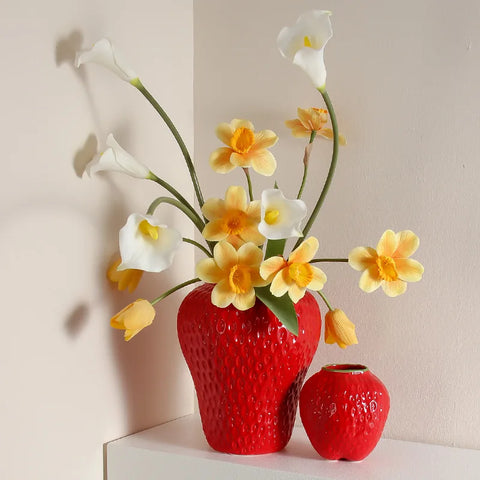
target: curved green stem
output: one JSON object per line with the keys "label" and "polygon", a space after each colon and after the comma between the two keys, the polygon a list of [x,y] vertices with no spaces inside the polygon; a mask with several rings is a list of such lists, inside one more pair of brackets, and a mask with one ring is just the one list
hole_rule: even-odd
{"label": "curved green stem", "polygon": [[192,239],[191,239],[184,237],[182,238],[183,242],[188,243],[195,246],[201,250],[209,257],[213,257],[213,255],[203,246],[199,243]]}
{"label": "curved green stem", "polygon": [[155,182],[164,188],[169,192],[182,203],[187,207],[200,219],[200,217],[197,213],[193,206],[173,187],[168,183],[154,174],[153,172],[150,172],[150,176],[146,178]]}
{"label": "curved green stem", "polygon": [[[333,133],[333,147],[331,163],[323,189],[309,219],[308,220],[303,230],[303,236],[306,237],[314,222],[324,201],[332,182],[337,162],[339,142],[338,130],[338,126],[334,109],[326,89],[319,89],[324,99],[331,121]],[[295,248],[301,243],[301,237],[293,247]]]}
{"label": "curved green stem", "polygon": [[310,263],[327,262],[348,262],[348,258],[317,258],[319,259],[314,259],[310,261]]}
{"label": "curved green stem", "polygon": [[301,198],[305,185],[307,177],[308,171],[308,163],[305,163],[304,161],[304,168],[302,180],[301,185],[296,198],[299,199]]}
{"label": "curved green stem", "polygon": [[199,205],[202,207],[204,202],[198,179],[191,157],[185,144],[177,129],[167,114],[138,78],[137,78],[129,82],[141,92],[159,114],[170,130],[181,150],[186,162]]}
{"label": "curved green stem", "polygon": [[153,305],[164,299],[170,295],[171,294],[187,286],[197,282],[202,281],[198,278],[195,278],[188,281],[182,283],[168,290],[150,302]]}
{"label": "curved green stem", "polygon": [[205,225],[195,212],[195,214],[186,206],[179,201],[175,199],[168,197],[159,197],[152,202],[147,211],[147,215],[152,215],[156,209],[160,204],[164,203],[172,205],[176,207],[184,213],[194,224],[201,233]]}
{"label": "curved green stem", "polygon": [[243,168],[243,170],[246,176],[248,187],[250,201],[253,201],[253,192],[250,174],[248,168]]}
{"label": "curved green stem", "polygon": [[330,304],[326,297],[322,291],[317,291],[317,292],[323,300],[329,309],[330,311],[334,310]]}

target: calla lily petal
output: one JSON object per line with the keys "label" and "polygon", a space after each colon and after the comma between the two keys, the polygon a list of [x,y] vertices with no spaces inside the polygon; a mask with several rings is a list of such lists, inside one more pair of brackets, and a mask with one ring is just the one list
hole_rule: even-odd
{"label": "calla lily petal", "polygon": [[115,139],[112,133],[107,136],[106,144],[108,148],[102,153],[97,155],[87,164],[86,169],[89,176],[100,171],[111,171],[124,173],[135,178],[145,179],[150,176],[150,170],[145,166],[139,162],[131,155],[122,148]]}
{"label": "calla lily petal", "polygon": [[125,61],[122,55],[114,49],[114,47],[110,40],[106,38],[102,38],[94,44],[92,48],[81,52],[77,52],[75,61],[75,65],[77,68],[81,65],[87,63],[95,63],[103,66],[110,70],[123,80],[129,82],[138,78],[138,76],[135,72]]}
{"label": "calla lily petal", "polygon": [[280,32],[277,39],[277,44],[281,54],[303,69],[309,76],[316,88],[321,89],[325,87],[327,73],[325,68],[323,54],[325,45],[333,35],[330,19],[331,11],[315,10],[304,14],[299,17],[295,25],[291,27],[284,27]]}
{"label": "calla lily petal", "polygon": [[182,242],[182,237],[180,233],[174,229],[168,227],[159,223],[159,221],[150,215],[143,215],[134,213],[129,216],[126,223],[119,233],[119,244],[122,261],[117,270],[122,270],[134,268],[150,272],[160,272],[168,268],[172,264],[175,253],[179,248]]}
{"label": "calla lily petal", "polygon": [[262,192],[261,209],[261,221],[258,227],[259,230],[266,238],[274,240],[302,236],[300,225],[306,215],[307,211],[305,203],[301,200],[287,200],[279,189],[267,189]]}

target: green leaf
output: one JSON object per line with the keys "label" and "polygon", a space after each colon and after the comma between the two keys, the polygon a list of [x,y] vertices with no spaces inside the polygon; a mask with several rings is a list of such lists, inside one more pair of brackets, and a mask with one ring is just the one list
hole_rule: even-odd
{"label": "green leaf", "polygon": [[275,297],[270,291],[269,285],[265,287],[259,287],[255,288],[256,295],[259,300],[266,305],[285,327],[292,333],[298,337],[298,321],[293,302],[287,294],[281,297]]}
{"label": "green leaf", "polygon": [[283,255],[284,250],[286,242],[286,239],[282,239],[278,240],[268,240],[266,247],[265,258],[265,259],[278,255]]}

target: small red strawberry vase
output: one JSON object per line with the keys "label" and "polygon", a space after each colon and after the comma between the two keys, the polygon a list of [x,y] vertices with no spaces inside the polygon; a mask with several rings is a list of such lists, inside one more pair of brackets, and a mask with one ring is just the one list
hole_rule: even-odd
{"label": "small red strawberry vase", "polygon": [[354,461],[362,460],[375,448],[381,436],[388,415],[390,403],[388,391],[381,381],[364,366],[360,365],[344,364],[346,365],[328,365],[308,379],[301,392],[300,399],[300,415],[307,434],[313,446],[322,457],[332,460],[344,459]]}
{"label": "small red strawberry vase", "polygon": [[204,433],[210,446],[217,451],[236,454],[261,454],[274,452],[283,449],[291,437],[301,386],[316,350],[320,336],[321,318],[318,304],[309,292],[295,305],[299,326],[298,337],[288,331],[268,308],[257,299],[255,306],[245,311],[239,311],[235,307],[219,308],[211,304],[212,284],[205,284],[196,288],[186,296],[179,309],[177,325],[179,341],[195,385]]}

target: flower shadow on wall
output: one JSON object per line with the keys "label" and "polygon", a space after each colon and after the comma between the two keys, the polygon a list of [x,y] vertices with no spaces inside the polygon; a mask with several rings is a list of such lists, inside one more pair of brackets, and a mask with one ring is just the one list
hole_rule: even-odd
{"label": "flower shadow on wall", "polygon": [[[153,335],[144,336],[129,344],[129,348],[125,349],[123,341],[109,325],[105,324],[112,354],[111,361],[115,366],[123,390],[119,396],[119,401],[124,404],[126,423],[119,435],[130,433],[163,421],[166,414],[174,408],[172,390],[177,392],[177,385],[181,384],[182,375],[173,368],[172,355],[181,355],[180,351],[172,353],[172,344],[176,349],[176,328],[174,307],[170,307],[167,301],[161,315],[163,321],[151,326]],[[97,151],[97,135],[102,136],[100,116],[92,97],[87,73],[74,67],[75,52],[82,48],[83,36],[80,31],[74,30],[69,34],[58,39],[55,51],[56,66],[70,65],[80,81],[86,96],[95,132],[88,135],[84,144],[73,154],[73,167],[77,176],[81,178],[85,172],[85,168]],[[79,337],[86,328],[96,328],[89,319],[100,299],[110,305],[109,310],[112,315],[124,306],[125,294],[112,287],[105,275],[108,266],[107,262],[98,266],[98,276],[102,280],[95,282],[104,286],[94,298],[88,299],[73,306],[63,322],[66,333],[72,341]],[[95,176],[100,178],[109,201],[102,206],[101,215],[97,220],[103,231],[99,235],[106,240],[107,245],[117,244],[118,230],[128,216],[128,211],[123,201],[124,196],[111,177],[101,172]],[[167,287],[162,277],[156,277],[140,283],[137,293],[147,298],[154,296],[154,293]],[[125,124],[115,129],[121,141],[128,144],[129,130]],[[109,254],[101,253],[110,263]],[[169,299],[174,305],[176,298]]]}

